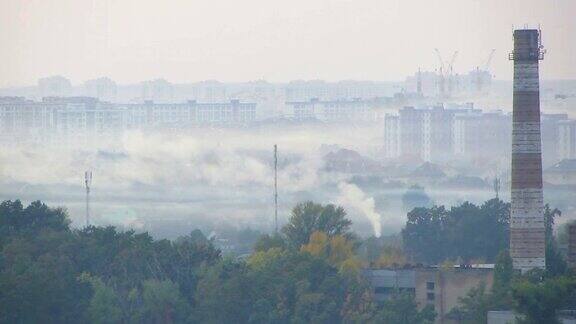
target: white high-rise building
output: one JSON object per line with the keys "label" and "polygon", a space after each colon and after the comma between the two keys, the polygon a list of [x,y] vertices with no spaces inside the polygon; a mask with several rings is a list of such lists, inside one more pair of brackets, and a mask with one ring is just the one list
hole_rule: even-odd
{"label": "white high-rise building", "polygon": [[576,159],[576,120],[564,120],[558,122],[558,154],[560,160],[567,159]]}

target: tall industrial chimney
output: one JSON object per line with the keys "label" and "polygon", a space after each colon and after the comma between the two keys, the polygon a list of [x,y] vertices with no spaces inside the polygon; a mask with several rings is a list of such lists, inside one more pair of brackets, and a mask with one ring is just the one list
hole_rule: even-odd
{"label": "tall industrial chimney", "polygon": [[512,154],[511,205],[510,236],[510,251],[514,268],[523,272],[536,268],[545,268],[545,225],[543,211],[542,168],[540,123],[539,76],[539,60],[543,59],[544,50],[541,44],[540,31],[535,29],[514,30],[514,49],[509,58],[514,61],[513,112]]}

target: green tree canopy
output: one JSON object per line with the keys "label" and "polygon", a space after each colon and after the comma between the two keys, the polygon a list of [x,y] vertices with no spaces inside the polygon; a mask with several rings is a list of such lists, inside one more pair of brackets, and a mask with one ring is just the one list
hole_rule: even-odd
{"label": "green tree canopy", "polygon": [[406,225],[402,231],[404,250],[414,261],[432,264],[438,264],[446,260],[460,260],[464,262],[478,261],[493,262],[500,251],[507,248],[509,243],[509,205],[497,199],[492,199],[479,206],[466,202],[449,210],[442,206],[436,206],[429,208],[416,208],[408,213]]}
{"label": "green tree canopy", "polygon": [[572,277],[564,276],[549,278],[542,281],[535,281],[526,279],[517,281],[512,288],[512,293],[514,300],[514,309],[520,314],[524,315],[524,319],[520,322],[527,324],[548,323],[554,324],[560,323],[557,317],[557,311],[563,306],[569,302],[569,297],[573,295],[576,289],[576,279]]}
{"label": "green tree canopy", "polygon": [[353,234],[349,231],[352,223],[346,216],[345,210],[341,207],[330,204],[326,205],[317,204],[310,201],[297,204],[292,210],[291,215],[288,223],[281,229],[286,237],[287,242],[291,247],[299,249],[302,244],[307,244],[312,233],[317,231],[322,232],[331,237],[337,235],[343,235],[349,237]]}

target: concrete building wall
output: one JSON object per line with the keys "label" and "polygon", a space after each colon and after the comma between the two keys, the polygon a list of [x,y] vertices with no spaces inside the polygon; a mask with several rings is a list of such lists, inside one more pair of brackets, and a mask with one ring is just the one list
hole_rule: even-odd
{"label": "concrete building wall", "polygon": [[459,298],[463,297],[472,289],[483,283],[489,288],[493,285],[493,267],[462,268],[456,267],[448,270],[437,268],[392,269],[366,270],[364,274],[371,284],[376,301],[385,301],[398,291],[413,293],[419,310],[431,304],[437,313],[436,323],[455,323],[446,316],[458,303]]}
{"label": "concrete building wall", "polygon": [[464,268],[464,269],[457,268],[448,270],[434,269],[424,269],[416,271],[416,294],[415,298],[419,308],[423,308],[428,305],[432,305],[437,314],[436,323],[453,323],[455,322],[446,316],[454,307],[458,306],[459,299],[467,294],[470,289],[474,288],[483,283],[489,288],[493,285],[493,269]]}

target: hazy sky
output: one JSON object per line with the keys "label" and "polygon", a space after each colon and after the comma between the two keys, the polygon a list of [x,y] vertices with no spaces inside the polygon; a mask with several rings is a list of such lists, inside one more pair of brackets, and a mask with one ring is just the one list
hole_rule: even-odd
{"label": "hazy sky", "polygon": [[458,49],[455,69],[461,73],[485,62],[491,49],[497,49],[491,68],[497,79],[511,79],[511,65],[506,56],[512,46],[512,26],[541,25],[548,54],[542,65],[542,78],[576,78],[576,0],[568,0],[271,0],[0,0],[0,86],[35,84],[38,78],[56,74],[64,75],[77,84],[91,78],[109,76],[121,84],[162,77],[173,82],[186,82],[215,79],[224,81],[314,79],[339,80],[345,79],[400,80],[420,67],[425,70],[433,70],[438,64],[433,48],[438,48],[446,59]]}

